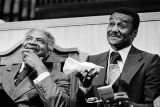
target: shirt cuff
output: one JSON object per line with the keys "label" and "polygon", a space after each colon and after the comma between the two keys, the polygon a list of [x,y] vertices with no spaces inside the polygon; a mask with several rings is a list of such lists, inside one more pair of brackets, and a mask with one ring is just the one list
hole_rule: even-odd
{"label": "shirt cuff", "polygon": [[36,84],[37,84],[44,79],[50,75],[50,73],[48,72],[44,72],[40,74],[37,78],[32,81]]}

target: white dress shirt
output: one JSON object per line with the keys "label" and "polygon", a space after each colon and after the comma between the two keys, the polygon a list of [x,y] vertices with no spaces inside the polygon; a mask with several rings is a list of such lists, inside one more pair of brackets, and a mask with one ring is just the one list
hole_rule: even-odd
{"label": "white dress shirt", "polygon": [[[131,46],[128,47],[123,49],[119,51],[116,52],[120,52],[119,53],[122,59],[121,61],[118,61],[118,64],[120,68],[121,73],[123,69],[123,67],[124,65],[129,52],[131,48]],[[109,53],[108,66],[109,66],[110,62],[110,54],[114,51],[110,46]],[[108,71],[108,70],[107,69],[107,71]],[[108,68],[109,68],[109,67],[108,67]]]}

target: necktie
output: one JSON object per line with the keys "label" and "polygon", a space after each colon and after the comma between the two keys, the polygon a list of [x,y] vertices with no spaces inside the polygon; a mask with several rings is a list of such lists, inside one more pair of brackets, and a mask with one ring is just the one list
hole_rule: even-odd
{"label": "necktie", "polygon": [[17,86],[28,76],[29,72],[30,71],[26,69],[28,68],[24,67],[24,69],[19,73],[15,82],[15,86]]}
{"label": "necktie", "polygon": [[110,58],[110,62],[108,67],[107,76],[107,84],[113,85],[116,80],[117,80],[121,73],[120,68],[118,64],[118,60],[121,60],[121,57],[119,53],[117,52],[112,52]]}
{"label": "necktie", "polygon": [[112,52],[110,56],[110,63],[113,64],[117,64],[118,62],[116,61],[121,60],[121,56],[120,56],[119,52]]}

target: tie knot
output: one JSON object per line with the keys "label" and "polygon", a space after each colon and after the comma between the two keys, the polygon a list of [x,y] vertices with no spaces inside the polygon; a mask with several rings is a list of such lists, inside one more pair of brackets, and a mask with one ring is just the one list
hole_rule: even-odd
{"label": "tie knot", "polygon": [[119,52],[112,52],[110,56],[110,63],[113,64],[117,64],[117,61],[120,60],[121,60],[121,56],[120,56]]}

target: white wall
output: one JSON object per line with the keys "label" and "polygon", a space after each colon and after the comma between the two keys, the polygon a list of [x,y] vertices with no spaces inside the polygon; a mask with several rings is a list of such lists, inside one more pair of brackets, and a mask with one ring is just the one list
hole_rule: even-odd
{"label": "white wall", "polygon": [[[96,54],[108,50],[109,45],[108,44],[106,38],[106,32],[109,16],[94,16],[90,17],[84,17],[59,19],[39,20],[32,21],[12,22],[8,22],[4,24],[0,24],[0,52],[5,51],[12,47],[19,41],[22,40],[25,34],[26,30],[33,27],[47,27],[50,32],[52,33],[56,40],[56,44],[64,48],[69,48],[76,47],[82,52],[89,54]],[[134,45],[139,48],[150,52],[160,54],[160,44],[159,46],[160,40],[160,12],[156,12],[152,13],[140,13],[141,21],[140,25],[139,32],[134,42]]]}

